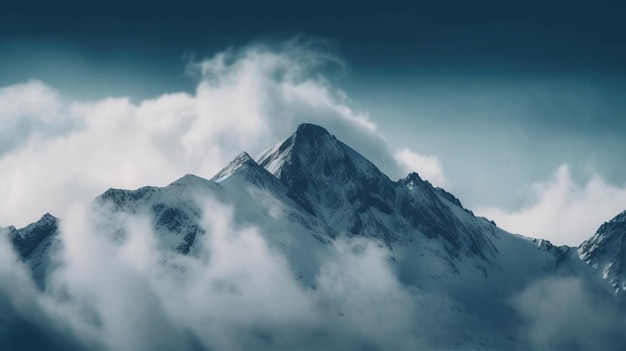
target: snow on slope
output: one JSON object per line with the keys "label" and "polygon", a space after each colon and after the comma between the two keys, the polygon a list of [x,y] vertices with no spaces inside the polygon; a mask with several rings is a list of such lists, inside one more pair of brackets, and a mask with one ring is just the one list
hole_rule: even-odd
{"label": "snow on slope", "polygon": [[580,258],[590,265],[606,280],[610,282],[616,295],[620,295],[626,293],[626,210],[609,221],[603,224],[591,238],[582,243],[578,251]]}
{"label": "snow on slope", "polygon": [[[175,251],[182,254],[199,255],[198,238],[206,233],[202,228],[203,212],[212,210],[212,204],[232,206],[234,222],[241,226],[252,225],[260,227],[272,246],[278,248],[287,255],[297,278],[306,279],[311,285],[316,273],[311,260],[315,260],[314,247],[326,244],[333,234],[330,228],[316,218],[312,218],[295,202],[289,198],[287,191],[277,179],[258,165],[244,153],[237,157],[226,167],[210,180],[188,175],[163,188],[147,187],[133,191],[110,189],[97,199],[98,205],[112,211],[113,215],[103,216],[97,211],[97,216],[104,221],[101,226],[119,226],[120,217],[115,214],[126,214],[137,215],[149,218],[154,227],[161,248]],[[119,240],[124,240],[124,233],[116,232],[120,236]],[[294,233],[303,233],[294,238]]]}

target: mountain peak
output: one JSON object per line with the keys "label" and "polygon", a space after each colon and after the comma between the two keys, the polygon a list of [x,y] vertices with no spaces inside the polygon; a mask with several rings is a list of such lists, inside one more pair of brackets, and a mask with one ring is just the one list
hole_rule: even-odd
{"label": "mountain peak", "polygon": [[264,168],[272,174],[290,185],[298,184],[305,186],[304,178],[308,178],[342,184],[352,181],[359,182],[364,179],[382,179],[389,181],[388,177],[367,159],[335,137],[322,127],[313,124],[303,123],[298,126],[295,132],[281,143],[263,152],[256,158],[258,165]]}
{"label": "mountain peak", "polygon": [[608,223],[612,223],[614,224],[618,223],[622,223],[626,222],[626,210],[624,211],[623,211],[608,222]]}
{"label": "mountain peak", "polygon": [[330,136],[330,133],[324,128],[320,126],[314,124],[306,123],[301,123],[297,128],[294,134],[296,136],[310,138],[318,138],[322,137],[326,135]]}
{"label": "mountain peak", "polygon": [[360,154],[339,140],[324,128],[314,124],[304,123],[298,126],[295,132],[281,143],[261,153],[256,159],[258,164],[277,177],[281,179],[285,177],[287,173],[296,169],[302,170],[306,169],[316,175],[323,177],[335,177],[331,175],[342,169],[339,165],[350,165],[350,175],[344,175],[340,177],[360,175],[369,178],[375,178],[382,177],[388,179],[376,166]]}
{"label": "mountain peak", "polygon": [[24,260],[46,239],[56,234],[58,227],[58,219],[47,212],[37,221],[23,228],[10,231],[10,239],[19,256]]}
{"label": "mountain peak", "polygon": [[[391,212],[387,202],[394,196],[393,183],[369,161],[357,152],[337,139],[325,129],[317,125],[305,123],[298,126],[295,132],[281,143],[260,154],[257,158],[257,163],[276,177],[287,187],[290,197],[312,214],[322,217],[339,232],[349,232],[355,234],[363,232],[365,212],[372,206],[384,212]],[[345,213],[336,212],[341,208],[349,210]]]}
{"label": "mountain peak", "polygon": [[254,160],[244,151],[237,156],[225,167],[214,176],[211,180],[216,182],[220,182],[226,179],[238,170],[244,167],[251,166],[258,166]]}
{"label": "mountain peak", "polygon": [[399,181],[404,184],[410,188],[415,186],[424,182],[420,176],[415,172],[411,172],[404,178]]}
{"label": "mountain peak", "polygon": [[39,220],[38,222],[46,222],[57,221],[57,218],[49,213],[47,211]]}
{"label": "mountain peak", "polygon": [[601,273],[602,277],[610,282],[614,290],[616,295],[626,293],[626,210],[619,214],[609,221],[602,224],[594,235],[589,239],[582,243],[578,250],[580,258]]}
{"label": "mountain peak", "polygon": [[293,166],[310,166],[316,163],[315,160],[333,158],[341,158],[345,153],[339,141],[325,129],[319,126],[307,123],[303,123],[298,126],[295,132],[281,143],[261,153],[257,158],[257,163],[278,178],[282,178],[286,168],[293,168]]}

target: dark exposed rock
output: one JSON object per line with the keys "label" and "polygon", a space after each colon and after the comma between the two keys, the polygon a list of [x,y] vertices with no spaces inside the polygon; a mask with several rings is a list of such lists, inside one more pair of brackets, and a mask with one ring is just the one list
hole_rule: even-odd
{"label": "dark exposed rock", "polygon": [[383,222],[382,218],[392,218],[391,222],[405,221],[414,229],[431,239],[441,238],[446,242],[444,246],[451,256],[458,257],[462,252],[488,259],[495,249],[479,228],[461,223],[444,200],[474,216],[471,212],[463,208],[460,201],[451,194],[440,188],[435,188],[428,182],[421,179],[416,172],[397,182],[393,182],[365,158],[322,128],[311,124],[301,124],[294,134],[277,147],[267,151],[259,157],[258,164],[272,172],[289,190],[289,195],[307,211],[323,219],[339,233],[343,231],[355,235],[378,237],[390,243],[399,240],[411,240],[411,238],[400,238],[398,233]]}
{"label": "dark exposed rock", "polygon": [[626,290],[626,210],[607,222],[603,223],[593,236],[589,239],[582,243],[578,250],[579,257],[599,272],[602,276],[609,281],[615,290],[615,294],[623,294]]}
{"label": "dark exposed rock", "polygon": [[9,228],[9,236],[11,243],[22,260],[25,260],[45,239],[57,234],[58,230],[58,220],[53,216],[47,213],[40,218],[41,219],[21,229]]}

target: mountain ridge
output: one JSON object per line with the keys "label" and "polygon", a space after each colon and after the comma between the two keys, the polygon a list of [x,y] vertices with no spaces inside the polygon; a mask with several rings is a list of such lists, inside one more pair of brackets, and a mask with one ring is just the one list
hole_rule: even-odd
{"label": "mountain ridge", "polygon": [[[364,240],[386,250],[385,261],[400,283],[414,291],[426,294],[437,302],[420,305],[424,310],[436,309],[461,321],[472,321],[469,325],[451,323],[454,327],[447,338],[438,341],[437,347],[450,348],[469,345],[481,348],[513,348],[518,344],[509,336],[522,326],[519,315],[511,312],[510,300],[538,281],[575,277],[595,296],[612,295],[621,300],[622,256],[626,249],[618,245],[626,232],[626,211],[600,227],[597,233],[579,247],[555,246],[546,240],[529,238],[506,232],[486,218],[476,216],[452,194],[412,173],[394,182],[364,157],[321,127],[303,123],[291,136],[253,158],[245,150],[210,179],[188,174],[164,187],[147,186],[135,190],[109,189],[92,201],[91,219],[110,241],[121,246],[130,239],[132,233],[125,224],[128,217],[146,218],[154,237],[156,247],[164,256],[163,265],[172,254],[199,260],[206,256],[206,240],[215,235],[215,229],[208,220],[216,213],[229,216],[235,228],[254,228],[274,254],[283,257],[290,273],[299,284],[312,293],[318,289],[326,260],[339,241]],[[19,238],[28,237],[39,243],[28,250],[22,249],[21,259],[28,263],[40,289],[45,290],[49,272],[56,268],[48,262],[63,248],[58,234],[59,220],[46,214],[37,224],[21,229],[8,229],[14,247],[19,251]],[[35,236],[32,228],[49,228]],[[608,252],[608,247],[621,249]]]}
{"label": "mountain ridge", "polygon": [[[302,123],[291,136],[253,158],[245,151],[236,156],[231,162],[209,179],[189,174],[173,182],[168,186],[212,186],[229,183],[228,178],[234,175],[246,178],[246,182],[251,182],[257,185],[270,184],[274,187],[284,186],[285,195],[292,200],[302,209],[326,223],[326,236],[332,239],[344,234],[366,236],[380,239],[387,244],[397,241],[412,241],[416,238],[401,238],[393,231],[402,232],[407,226],[418,231],[428,239],[444,238],[444,251],[452,258],[450,264],[454,267],[461,253],[477,255],[487,262],[497,249],[482,232],[482,226],[495,226],[495,222],[485,218],[475,216],[471,210],[464,208],[459,199],[442,188],[434,186],[414,172],[396,181],[391,180],[367,159],[337,139],[325,129],[314,124]],[[160,188],[148,186],[135,190],[109,189],[96,198],[96,202],[107,203],[116,210],[122,210],[123,205],[149,196]],[[561,260],[565,256],[564,252],[576,248],[580,258],[592,266],[597,263],[588,252],[597,233],[579,247],[557,247],[544,239],[527,239],[540,249],[552,252]],[[200,208],[194,208],[189,215],[169,207],[165,210],[158,204],[151,210],[160,217],[154,219],[158,226],[168,223],[170,229],[193,216],[199,222]],[[27,231],[28,226],[19,231],[14,228],[6,228],[10,233],[10,239],[24,261],[37,245],[29,247],[29,253],[24,252],[25,241],[16,234]],[[179,252],[188,253],[198,230],[198,223],[187,229],[186,241],[176,246]],[[40,225],[53,219],[54,231],[50,230],[48,234],[56,232],[57,218],[47,214],[31,225]],[[480,223],[469,225],[457,219],[456,209],[465,212],[470,220]],[[390,230],[387,216],[401,214],[404,223],[393,223],[394,230]],[[341,189],[331,188],[332,184],[346,185]],[[598,231],[615,221],[614,219],[604,224]],[[626,210],[616,217],[625,217]],[[349,209],[338,213],[337,208]],[[44,237],[38,237],[36,245]]]}

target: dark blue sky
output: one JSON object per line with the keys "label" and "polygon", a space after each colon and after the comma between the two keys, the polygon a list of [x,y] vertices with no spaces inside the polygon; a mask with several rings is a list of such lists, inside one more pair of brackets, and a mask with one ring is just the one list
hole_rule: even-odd
{"label": "dark blue sky", "polygon": [[421,1],[389,2],[373,5],[337,1],[304,3],[288,1],[244,2],[238,1],[197,1],[185,0],[174,2],[126,1],[87,2],[83,1],[26,1],[4,2],[0,6],[0,39],[4,60],[21,60],[40,49],[40,57],[31,57],[19,68],[3,65],[2,80],[23,79],[30,74],[55,75],[50,72],[38,72],[41,61],[65,56],[78,62],[61,63],[89,71],[131,71],[140,76],[150,75],[155,85],[141,88],[147,95],[183,85],[180,73],[184,64],[183,55],[208,55],[229,46],[236,46],[260,39],[282,39],[301,34],[330,39],[334,44],[334,50],[348,62],[355,81],[362,78],[413,79],[424,75],[495,76],[512,79],[532,75],[546,76],[593,75],[623,75],[626,71],[626,32],[623,21],[626,10],[619,2],[591,1]]}
{"label": "dark blue sky", "polygon": [[114,1],[100,2],[72,1],[18,1],[0,3],[0,86],[37,78],[70,96],[87,99],[125,95],[137,99],[179,90],[193,91],[195,82],[183,74],[189,59],[207,57],[228,47],[237,47],[254,41],[275,42],[302,35],[326,39],[328,49],[346,61],[346,67],[331,76],[360,110],[367,111],[383,133],[403,145],[440,157],[453,191],[471,204],[494,204],[513,208],[521,203],[514,190],[550,176],[559,165],[569,163],[574,178],[582,183],[597,172],[612,184],[621,185],[626,182],[625,141],[626,123],[626,4],[616,1],[388,1],[377,4],[334,1],[301,2],[183,1],[165,2]]}

